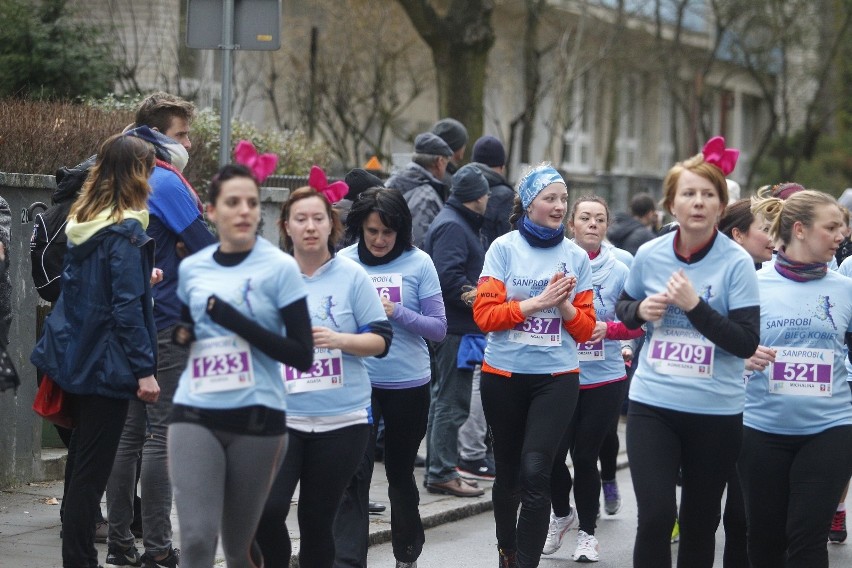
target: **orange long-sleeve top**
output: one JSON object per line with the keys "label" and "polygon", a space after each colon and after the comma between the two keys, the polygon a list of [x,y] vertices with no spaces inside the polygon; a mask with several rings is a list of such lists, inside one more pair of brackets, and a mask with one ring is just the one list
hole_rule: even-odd
{"label": "orange long-sleeve top", "polygon": [[[508,300],[505,285],[502,281],[492,277],[480,279],[477,288],[477,292],[473,307],[474,320],[483,332],[504,331],[512,328],[525,320],[518,300]],[[593,301],[593,290],[586,290],[576,294],[572,302],[577,312],[570,321],[563,320],[563,326],[577,343],[584,342],[590,339],[595,327],[596,317]],[[506,376],[511,376],[509,372],[491,367],[487,362],[483,362],[483,371],[489,372]],[[578,372],[578,368],[568,372]]]}

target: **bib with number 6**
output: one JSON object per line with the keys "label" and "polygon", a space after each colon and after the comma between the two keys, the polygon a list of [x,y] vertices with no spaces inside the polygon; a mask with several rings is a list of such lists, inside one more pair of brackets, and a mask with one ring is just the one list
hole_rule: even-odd
{"label": "bib with number 6", "polygon": [[286,365],[281,366],[282,377],[288,394],[302,393],[339,388],[343,386],[342,353],[340,349],[314,348],[314,362],[311,368],[304,372]]}
{"label": "bib with number 6", "polygon": [[235,335],[216,337],[196,341],[192,344],[189,357],[190,377],[190,392],[195,393],[210,393],[250,388],[255,384],[250,346],[245,340]]}
{"label": "bib with number 6", "polygon": [[370,277],[380,297],[385,299],[393,303],[403,303],[403,278],[401,273],[387,273],[385,274],[371,274]]}

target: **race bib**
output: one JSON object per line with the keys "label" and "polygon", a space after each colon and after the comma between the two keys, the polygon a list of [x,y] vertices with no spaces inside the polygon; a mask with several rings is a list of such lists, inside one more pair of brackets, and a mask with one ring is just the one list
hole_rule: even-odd
{"label": "race bib", "polygon": [[286,365],[282,365],[282,377],[288,394],[309,392],[339,388],[343,386],[342,353],[340,349],[314,348],[314,362],[311,368],[304,372]]}
{"label": "race bib", "polygon": [[561,325],[562,321],[561,317],[553,317],[553,314],[548,314],[539,312],[528,317],[522,322],[514,326],[508,333],[508,341],[529,345],[542,346],[561,346],[562,341],[561,332],[562,327]]}
{"label": "race bib", "polygon": [[372,274],[370,277],[380,297],[388,300],[393,303],[402,303],[402,290],[403,282],[401,273],[392,273],[388,274]]}
{"label": "race bib", "polygon": [[692,378],[711,378],[713,374],[713,364],[715,348],[713,343],[695,331],[681,328],[674,328],[662,327],[655,330],[651,341],[648,359],[651,366],[659,373]]}
{"label": "race bib", "polygon": [[800,396],[829,397],[832,395],[832,380],[833,350],[829,349],[789,347],[778,347],[775,361],[772,365],[769,380],[769,391],[773,394]]}
{"label": "race bib", "polygon": [[251,352],[249,344],[243,339],[235,335],[218,337],[195,341],[191,346],[189,359],[190,381],[190,393],[209,393],[242,389],[254,386],[254,381]]}
{"label": "race bib", "polygon": [[602,338],[601,340],[594,342],[577,343],[578,359],[581,361],[598,361],[606,359],[605,358],[604,342]]}

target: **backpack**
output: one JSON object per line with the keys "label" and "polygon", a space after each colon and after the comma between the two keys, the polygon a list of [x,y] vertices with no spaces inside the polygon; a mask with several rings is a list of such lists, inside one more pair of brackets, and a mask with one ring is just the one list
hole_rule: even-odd
{"label": "backpack", "polygon": [[30,245],[31,271],[34,285],[39,296],[46,301],[55,302],[59,297],[61,290],[61,276],[67,248],[67,239],[65,228],[70,210],[79,195],[91,167],[94,163],[95,155],[73,168],[62,167],[56,172],[57,188],[52,197],[52,205],[34,216]]}

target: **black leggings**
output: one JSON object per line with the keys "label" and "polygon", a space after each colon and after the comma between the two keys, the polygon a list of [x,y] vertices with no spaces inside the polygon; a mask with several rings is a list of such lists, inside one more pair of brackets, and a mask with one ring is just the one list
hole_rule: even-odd
{"label": "black leggings", "polygon": [[830,523],[844,486],[852,473],[852,426],[838,426],[813,435],[792,436],[765,433],[748,427],[744,428],[742,453],[737,464],[744,496],[748,521],[748,553],[752,568],[819,568],[828,566],[827,542]]}
{"label": "black leggings", "polygon": [[715,552],[715,532],[719,522],[722,495],[731,469],[739,454],[742,436],[742,415],[712,415],[681,412],[631,401],[628,412],[627,448],[638,509],[638,524],[633,557],[635,568],[671,566],[671,533],[676,517],[676,481],[679,467],[682,468],[682,487],[679,519],[681,535],[677,566],[681,568],[708,568],[713,565]]}
{"label": "black leggings", "polygon": [[481,378],[481,393],[484,413],[491,427],[496,469],[496,476],[492,492],[498,546],[506,551],[517,550],[518,568],[538,566],[549,523],[551,473],[558,446],[569,424],[577,402],[579,380],[577,372],[558,376],[546,375],[514,374],[511,378],[484,372]]}
{"label": "black leggings", "polygon": [[430,398],[429,383],[417,387],[402,389],[388,389],[372,388],[372,406],[374,426],[371,438],[357,471],[347,488],[334,523],[334,533],[336,554],[335,567],[366,567],[370,523],[368,514],[369,492],[374,462],[376,425],[383,417],[385,426],[384,462],[388,485],[388,495],[391,506],[391,538],[395,559],[402,562],[414,562],[420,556],[425,540],[424,528],[419,513],[419,493],[414,476],[414,465],[420,443],[426,432]]}
{"label": "black leggings", "polygon": [[297,511],[300,533],[299,565],[303,568],[332,568],[335,554],[332,526],[342,496],[362,457],[370,435],[371,424],[360,424],[330,431],[308,433],[288,428],[288,446],[285,459],[270,492],[257,532],[257,541],[261,548],[266,567],[289,567],[291,546],[286,520],[296,485],[301,484]]}
{"label": "black leggings", "polygon": [[595,534],[601,487],[601,477],[597,466],[598,456],[605,437],[617,423],[627,381],[623,380],[593,388],[580,390],[576,409],[569,427],[562,439],[554,464],[551,482],[553,513],[559,517],[567,516],[570,511],[570,494],[572,487],[572,478],[566,463],[567,455],[570,450],[574,467],[573,487],[579,520],[579,528],[589,534]]}

